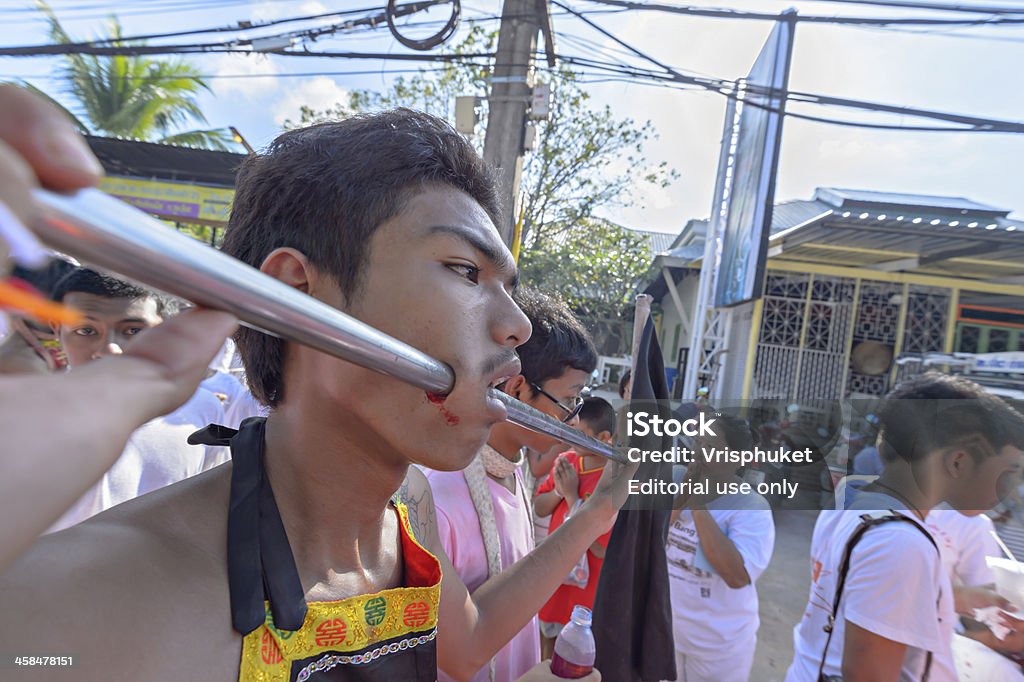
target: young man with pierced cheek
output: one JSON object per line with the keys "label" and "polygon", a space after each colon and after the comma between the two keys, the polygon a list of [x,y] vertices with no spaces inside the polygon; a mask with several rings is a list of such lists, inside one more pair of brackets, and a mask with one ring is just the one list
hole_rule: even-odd
{"label": "young man with pierced cheek", "polygon": [[[194,435],[193,441],[231,445],[232,462],[102,514],[64,533],[45,538],[0,579],[0,638],[9,649],[75,652],[79,679],[435,681],[438,664],[462,660],[475,671],[528,623],[558,581],[547,574],[561,571],[561,554],[579,556],[596,537],[589,528],[610,525],[626,496],[630,469],[617,467],[547,553],[543,549],[470,595],[440,545],[433,504],[422,474],[408,486],[417,514],[414,522],[395,496],[413,462],[444,471],[465,468],[506,415],[502,403],[486,398],[493,382],[519,373],[514,349],[530,338],[530,323],[512,299],[515,266],[495,227],[499,215],[493,177],[473,149],[449,124],[424,114],[398,110],[285,132],[262,154],[250,156],[242,164],[224,250],[264,272],[450,364],[457,380],[448,396],[435,396],[390,377],[246,328],[236,335],[253,394],[272,408],[269,417],[246,420],[238,431],[214,426]],[[554,680],[543,664],[521,679]]]}

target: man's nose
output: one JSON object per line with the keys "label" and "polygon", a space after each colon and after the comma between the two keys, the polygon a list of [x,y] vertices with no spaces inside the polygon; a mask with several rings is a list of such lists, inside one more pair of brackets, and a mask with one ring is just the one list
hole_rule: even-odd
{"label": "man's nose", "polygon": [[108,341],[95,350],[97,351],[92,354],[93,359],[98,359],[110,355],[120,355],[125,352],[117,341]]}
{"label": "man's nose", "polygon": [[492,327],[493,338],[502,346],[509,345],[516,347],[526,342],[532,334],[532,326],[530,320],[506,293],[499,305],[494,308],[494,323]]}

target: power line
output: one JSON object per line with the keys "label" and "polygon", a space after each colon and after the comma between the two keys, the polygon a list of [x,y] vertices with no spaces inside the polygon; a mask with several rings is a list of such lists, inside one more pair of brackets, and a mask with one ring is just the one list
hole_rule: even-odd
{"label": "power line", "polygon": [[[752,100],[746,99],[743,105],[779,113],[791,118],[832,125],[880,130],[912,132],[1018,132],[1013,130],[1002,130],[998,131],[982,128],[975,128],[874,123],[817,116],[798,112],[788,109],[782,113],[776,108]],[[580,82],[593,83],[616,82],[678,90],[691,93],[698,92],[724,96],[734,99],[738,98],[735,93],[720,91],[704,87],[699,87],[675,81],[662,75],[651,72],[639,73],[611,68],[604,70],[593,64],[589,64],[587,68],[598,69],[598,73],[583,73],[592,78]],[[576,59],[569,57],[563,57],[564,61],[576,63]],[[623,74],[619,76],[607,76],[608,73]]]}
{"label": "power line", "polygon": [[[192,2],[181,2],[163,5],[159,5],[155,2],[147,2],[145,9],[135,8],[123,9],[118,12],[118,17],[129,16],[139,16],[154,15],[170,11],[178,12],[214,10],[220,10],[230,6],[248,5],[250,0],[222,0],[214,4],[207,4]],[[30,15],[27,19],[5,18],[7,23],[24,23],[42,18],[36,8],[12,8],[3,10],[3,12],[24,15]],[[80,20],[103,19],[109,17],[111,7],[107,5],[97,5],[81,9],[105,10],[104,14],[90,14],[68,15],[66,10],[64,15],[73,20]]]}
{"label": "power line", "polygon": [[[46,56],[76,54],[84,54],[98,56],[130,56],[231,51],[218,49],[252,46],[250,51],[280,53],[284,45],[261,49],[260,45],[273,40],[295,40],[302,39],[315,40],[323,36],[362,27],[376,28],[387,25],[387,10],[373,15],[326,26],[251,38],[238,38],[227,41],[164,46],[155,46],[140,44],[128,44],[139,38],[104,39],[86,42],[36,45],[0,48],[0,56],[20,57],[25,56]],[[403,5],[395,9],[395,16],[408,16],[449,1],[447,0],[422,0],[418,2]],[[196,33],[189,31],[182,34]]]}
{"label": "power line", "polygon": [[[785,115],[820,122],[882,129],[996,132],[1024,132],[1024,124],[983,118],[792,91],[781,93],[753,84],[706,76],[687,74],[635,48],[585,17],[582,13],[555,0],[554,4],[576,17],[632,54],[660,68],[662,73],[618,63],[601,62],[583,57],[562,56],[566,63],[630,78],[701,89],[735,99],[743,98],[741,90],[768,98],[784,97],[792,103],[840,107],[937,120],[964,127],[934,127],[875,124],[814,116],[786,111]],[[492,60],[494,53],[447,54],[402,54],[346,51],[336,52],[301,50],[273,50],[274,54],[284,56],[456,63],[485,67],[490,64],[471,61],[481,59]],[[76,53],[137,56],[144,54],[255,53],[251,47],[242,47],[244,40],[231,43],[215,43],[163,46],[129,45],[82,45]],[[35,56],[39,54],[67,54],[58,49],[70,47],[56,45],[0,49],[0,55],[19,56]],[[593,0],[609,4],[623,5],[636,4],[613,0]],[[764,108],[768,106],[746,98],[746,105]],[[242,74],[238,77],[264,77],[271,74]],[[315,72],[325,75],[343,75],[347,72]]]}
{"label": "power line", "polygon": [[195,29],[171,32],[129,36],[116,39],[112,38],[104,38],[65,44],[71,47],[102,45],[117,41],[126,43],[165,38],[228,32],[234,33],[242,31],[257,30],[278,25],[338,16],[342,16],[365,13],[381,9],[378,7],[365,8],[285,18],[259,22],[239,21],[235,26],[225,26]]}
{"label": "power line", "polygon": [[[840,107],[938,120],[967,127],[958,129],[963,131],[1024,133],[1024,123],[946,113],[942,112],[792,91],[781,92],[754,84],[742,83],[716,78],[698,77],[684,74],[627,43],[583,15],[576,16],[592,28],[643,59],[665,70],[664,78],[701,87],[730,98],[741,99],[741,89],[769,98],[784,98],[788,101]],[[744,104],[763,108],[767,107],[744,97]],[[556,0],[552,0],[554,4],[570,12],[575,10]],[[857,125],[854,123],[831,119],[827,121],[846,125]],[[778,112],[799,117],[807,116],[788,112]],[[816,118],[811,120],[826,121]]]}
{"label": "power line", "polygon": [[1011,15],[1024,14],[1024,6],[1017,8],[1001,6],[958,5],[941,4],[908,0],[804,0],[813,2],[870,6],[899,9],[919,9],[931,11],[945,11],[957,13],[966,13],[996,15],[1006,14]]}
{"label": "power line", "polygon": [[[871,26],[910,25],[933,26],[964,26],[1017,25],[1024,24],[1024,16],[993,16],[977,19],[908,18],[900,17],[834,17],[811,15],[797,15],[796,21],[806,23]],[[776,13],[753,12],[731,9],[698,7],[685,5],[670,5],[655,3],[635,2],[631,0],[588,0],[589,2],[633,10],[656,11],[684,15],[726,19],[738,19],[768,21],[779,21],[784,19],[784,15]]]}
{"label": "power line", "polygon": [[[376,75],[380,74],[389,75],[396,75],[439,72],[445,71],[448,67],[438,67],[428,68],[420,67],[415,69],[374,69],[339,71],[317,71],[229,74],[200,74],[193,77],[204,80],[223,80],[269,78],[290,78],[299,77]],[[67,77],[58,73],[47,73],[45,74],[0,74],[0,79],[51,80],[63,80]],[[136,77],[125,77],[124,80],[139,81],[157,81],[180,78],[177,76],[138,76]]]}

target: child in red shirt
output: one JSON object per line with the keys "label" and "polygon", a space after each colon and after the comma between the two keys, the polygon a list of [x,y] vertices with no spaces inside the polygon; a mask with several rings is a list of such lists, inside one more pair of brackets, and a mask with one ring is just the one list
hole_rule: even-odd
{"label": "child in red shirt", "polygon": [[[563,522],[575,503],[588,498],[595,488],[605,465],[604,457],[585,451],[582,456],[571,450],[559,455],[548,477],[540,485],[534,499],[534,509],[538,517],[551,516],[549,532],[554,532]],[[586,554],[589,575],[586,585],[582,588],[570,583],[563,583],[540,611],[542,643],[542,659],[550,658],[557,635],[569,620],[574,606],[582,605],[592,609],[599,575],[611,531],[595,541]],[[595,397],[586,398],[580,412],[578,429],[589,436],[606,443],[613,443],[616,417],[614,408],[605,400]]]}

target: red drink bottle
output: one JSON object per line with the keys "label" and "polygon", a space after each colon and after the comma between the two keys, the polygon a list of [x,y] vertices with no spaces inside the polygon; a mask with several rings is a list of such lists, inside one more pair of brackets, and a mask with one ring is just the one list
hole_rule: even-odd
{"label": "red drink bottle", "polygon": [[564,627],[555,642],[551,668],[552,673],[557,677],[565,679],[576,679],[584,677],[593,670],[596,652],[595,640],[591,629],[592,615],[588,608],[578,605],[574,607],[570,622]]}

